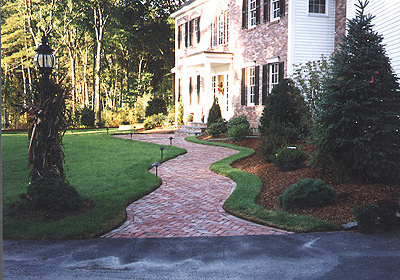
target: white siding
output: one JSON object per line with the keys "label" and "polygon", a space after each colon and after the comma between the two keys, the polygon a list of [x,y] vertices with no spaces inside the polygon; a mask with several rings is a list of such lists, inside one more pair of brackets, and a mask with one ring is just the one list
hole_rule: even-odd
{"label": "white siding", "polygon": [[323,55],[327,57],[333,53],[334,49],[335,16],[335,0],[327,0],[327,5],[328,13],[325,15],[309,14],[308,9],[308,1],[302,0],[292,0],[289,9],[293,13],[290,15],[289,34],[289,57],[288,74],[292,74],[292,64],[304,63],[309,61],[318,60]]}
{"label": "white siding", "polygon": [[[375,26],[373,28],[374,30],[384,37],[383,42],[386,46],[386,55],[390,58],[392,67],[399,78],[400,76],[400,0],[370,0],[369,4],[366,8],[366,12],[375,16],[372,22]],[[358,3],[358,1],[352,0],[348,0],[347,7],[347,18],[354,18],[356,9],[353,3]]]}

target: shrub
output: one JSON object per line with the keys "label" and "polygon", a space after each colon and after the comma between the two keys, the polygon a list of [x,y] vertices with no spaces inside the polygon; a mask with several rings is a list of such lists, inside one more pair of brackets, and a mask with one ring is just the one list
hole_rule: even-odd
{"label": "shrub", "polygon": [[294,149],[290,149],[286,147],[281,147],[283,148],[278,149],[276,155],[272,160],[275,166],[279,167],[281,171],[291,171],[300,168],[301,164],[308,159],[308,158],[307,154],[300,149],[298,148]]}
{"label": "shrub", "polygon": [[167,113],[167,107],[166,103],[164,99],[157,97],[153,97],[148,103],[145,112],[145,116],[148,117],[157,114],[161,114],[159,113],[166,115]]}
{"label": "shrub", "polygon": [[237,125],[244,124],[250,126],[250,125],[246,117],[247,116],[237,116],[230,119],[226,126],[227,128],[228,129]]}
{"label": "shrub", "polygon": [[164,126],[167,120],[166,116],[160,113],[161,114],[153,115],[145,119],[144,124],[144,128],[145,130],[149,130],[157,127]]}
{"label": "shrub", "polygon": [[85,107],[81,110],[80,114],[81,116],[80,121],[81,125],[85,126],[86,127],[93,127],[95,123],[95,113],[92,109],[91,107]]}
{"label": "shrub", "polygon": [[179,105],[178,109],[177,124],[178,125],[183,125],[184,123],[184,108],[182,100],[182,98],[179,98],[178,107]]}
{"label": "shrub", "polygon": [[233,139],[231,140],[235,142],[239,141],[242,141],[250,132],[249,124],[238,124],[240,125],[236,125],[228,129],[228,137]]}
{"label": "shrub", "polygon": [[206,129],[206,133],[215,137],[219,136],[219,135],[227,132],[227,123],[225,119],[221,118],[222,119],[216,120],[218,121],[212,124]]}
{"label": "shrub", "polygon": [[299,138],[300,134],[307,135],[308,128],[305,125],[304,119],[310,119],[310,112],[299,90],[290,79],[284,79],[277,85],[273,89],[271,93],[267,98],[263,113],[260,119],[260,123],[259,130],[262,136],[268,138],[271,133],[277,133],[288,138],[290,142],[294,142]]}
{"label": "shrub", "polygon": [[290,188],[286,189],[282,195],[278,197],[279,205],[287,211],[292,211],[295,207],[306,208],[317,206],[322,206],[327,205],[331,203],[335,200],[337,192],[323,181],[319,179],[313,180],[315,179],[306,178],[308,179],[303,179],[292,185]]}
{"label": "shrub", "polygon": [[219,105],[216,97],[214,95],[214,100],[212,105],[210,109],[207,121],[207,127],[211,125],[211,124],[216,122],[220,119],[222,118],[220,106]]}
{"label": "shrub", "polygon": [[29,206],[34,210],[43,210],[59,212],[65,212],[77,210],[81,207],[83,200],[81,196],[77,192],[73,186],[63,179],[57,178],[39,178],[34,181],[28,185],[28,190],[27,195],[21,195],[22,198],[26,198]]}
{"label": "shrub", "polygon": [[367,204],[360,205],[353,208],[352,211],[355,216],[355,220],[357,221],[359,230],[364,233],[372,233],[375,228],[378,220],[379,212],[379,207],[375,204],[371,203],[367,203]]}
{"label": "shrub", "polygon": [[384,199],[377,202],[377,206],[379,207],[379,223],[380,227],[384,230],[390,230],[395,229],[398,225],[396,214],[400,209],[399,201],[395,199]]}

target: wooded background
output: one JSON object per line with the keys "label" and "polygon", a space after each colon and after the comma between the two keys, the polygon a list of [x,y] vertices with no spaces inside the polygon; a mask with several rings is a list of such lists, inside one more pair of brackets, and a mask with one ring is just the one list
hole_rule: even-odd
{"label": "wooded background", "polygon": [[101,111],[117,112],[123,110],[133,110],[135,117],[142,117],[143,110],[138,104],[142,104],[154,96],[164,98],[168,105],[173,105],[172,76],[169,72],[174,65],[174,21],[168,16],[178,7],[183,4],[184,0],[123,0],[119,1],[107,0],[3,0],[1,6],[1,22],[2,116],[3,128],[23,128],[24,118],[18,105],[29,103],[32,95],[32,85],[38,74],[33,64],[34,50],[41,44],[41,38],[44,33],[49,34],[49,44],[53,48],[57,60],[56,67],[53,71],[53,78],[67,88],[68,94],[67,105],[73,115],[78,113],[83,107],[91,107],[96,113],[96,122],[101,122]]}

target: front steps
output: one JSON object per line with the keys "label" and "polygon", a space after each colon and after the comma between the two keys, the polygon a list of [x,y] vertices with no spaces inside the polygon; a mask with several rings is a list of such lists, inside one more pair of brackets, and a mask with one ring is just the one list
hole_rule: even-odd
{"label": "front steps", "polygon": [[199,122],[186,122],[185,125],[179,125],[179,130],[177,130],[176,129],[175,134],[196,135],[202,134],[204,133],[207,126],[206,124]]}

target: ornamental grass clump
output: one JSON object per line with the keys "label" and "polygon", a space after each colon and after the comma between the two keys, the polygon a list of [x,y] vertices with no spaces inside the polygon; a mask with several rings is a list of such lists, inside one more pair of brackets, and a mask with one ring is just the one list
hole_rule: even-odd
{"label": "ornamental grass clump", "polygon": [[295,207],[304,208],[308,208],[318,206],[324,206],[332,203],[336,200],[337,191],[328,185],[323,181],[319,179],[313,180],[315,179],[308,178],[307,179],[303,179],[294,184],[292,184],[290,188],[286,189],[282,195],[278,197],[278,203],[284,210],[289,211],[293,211]]}

